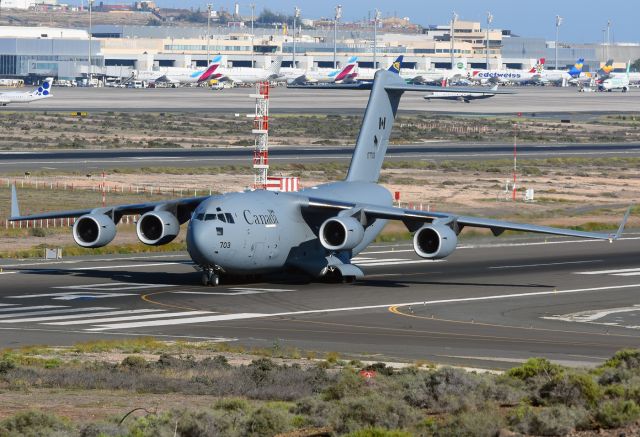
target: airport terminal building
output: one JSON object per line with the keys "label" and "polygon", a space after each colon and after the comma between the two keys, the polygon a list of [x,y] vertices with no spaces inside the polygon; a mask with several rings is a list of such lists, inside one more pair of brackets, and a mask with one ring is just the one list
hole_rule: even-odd
{"label": "airport terminal building", "polygon": [[[27,83],[51,76],[59,79],[80,80],[88,78],[90,55],[93,75],[97,77],[129,77],[134,70],[152,70],[167,67],[201,67],[207,65],[207,55],[221,54],[229,67],[268,66],[276,55],[282,54],[284,67],[294,66],[303,69],[342,66],[351,56],[358,56],[360,68],[374,68],[373,30],[365,28],[339,30],[334,44],[334,32],[330,27],[300,31],[295,38],[281,29],[256,28],[253,34],[244,27],[214,27],[208,40],[206,27],[97,25],[92,28],[92,39],[86,30],[39,27],[0,26],[0,78],[23,78]],[[400,54],[404,55],[403,68],[423,70],[434,68],[451,68],[452,61],[466,64],[468,68],[487,68],[487,48],[490,68],[529,68],[541,57],[547,58],[547,68],[553,68],[555,61],[555,44],[542,39],[515,36],[506,30],[492,29],[488,32],[477,22],[457,21],[451,42],[451,26],[433,26],[420,33],[378,32],[375,50],[376,68],[385,68]],[[640,58],[640,46],[629,45],[605,51],[599,44],[563,45],[558,50],[558,68],[567,68],[581,57],[585,59],[585,71],[596,71],[602,64],[607,54],[623,56],[618,60]]]}

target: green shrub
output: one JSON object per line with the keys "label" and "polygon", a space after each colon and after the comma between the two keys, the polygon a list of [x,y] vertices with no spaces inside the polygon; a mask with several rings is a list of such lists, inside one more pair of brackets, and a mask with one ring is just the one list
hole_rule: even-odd
{"label": "green shrub", "polygon": [[572,372],[566,373],[561,373],[557,374],[547,383],[540,388],[540,397],[547,403],[560,403],[569,406],[594,406],[602,396],[600,388],[589,374]]}
{"label": "green shrub", "polygon": [[16,360],[12,356],[8,354],[4,354],[0,359],[0,375],[9,371],[10,370],[14,369],[17,367]]}
{"label": "green shrub", "polygon": [[438,427],[436,434],[439,437],[495,437],[499,431],[505,424],[503,416],[495,406],[489,405],[478,411],[471,411],[459,413],[450,418],[446,423]]}
{"label": "green shrub", "polygon": [[250,407],[249,403],[246,400],[237,398],[224,398],[219,400],[218,400],[214,406],[214,409],[228,412],[235,411],[240,411],[245,412],[249,411]]}
{"label": "green shrub", "polygon": [[250,437],[268,437],[286,431],[288,427],[288,418],[282,411],[274,410],[262,407],[254,411],[249,417],[245,425],[244,435]]}
{"label": "green shrub", "polygon": [[330,401],[331,400],[339,400],[349,395],[352,396],[361,392],[361,388],[364,386],[364,382],[362,378],[354,372],[350,370],[342,370],[337,379],[324,390],[323,396],[324,400]]}
{"label": "green shrub", "polygon": [[623,426],[638,419],[640,416],[640,408],[633,400],[615,400],[613,401],[606,401],[599,405],[594,415],[595,419],[599,425],[605,428],[615,428]]}
{"label": "green shrub", "polygon": [[509,425],[515,430],[523,433],[544,436],[560,436],[565,435],[577,427],[583,428],[588,422],[589,417],[587,411],[581,407],[570,408],[563,405],[558,405],[551,407],[536,408],[528,406],[521,406],[511,411],[508,418]]}
{"label": "green shrub", "polygon": [[85,425],[80,431],[79,437],[118,437],[126,435],[126,430],[120,426],[115,424],[103,423],[94,423]]}
{"label": "green shrub", "polygon": [[495,393],[495,386],[493,377],[466,372],[461,369],[443,368],[436,371],[428,372],[419,372],[414,375],[404,374],[399,378],[404,399],[410,406],[429,409],[434,412],[453,412],[472,408],[473,405],[485,403],[487,399],[493,397],[492,393]]}
{"label": "green shrub", "polygon": [[410,408],[407,404],[396,399],[382,396],[378,394],[344,399],[340,402],[330,420],[333,427],[337,432],[343,433],[356,431],[364,427],[381,427],[387,429],[399,429],[408,428],[416,424],[419,418],[416,410]]}
{"label": "green shrub", "polygon": [[640,350],[636,349],[624,349],[619,351],[610,359],[603,363],[601,367],[607,368],[608,367],[616,368],[633,369],[640,369]]}
{"label": "green shrub", "polygon": [[347,434],[343,437],[411,437],[412,434],[404,431],[394,430],[387,430],[382,428],[374,427],[368,427],[361,430],[355,431]]}
{"label": "green shrub", "polygon": [[507,373],[507,375],[521,380],[528,380],[537,376],[542,376],[550,379],[564,371],[561,366],[553,364],[546,359],[542,358],[531,358],[521,365],[521,366],[510,369]]}
{"label": "green shrub", "polygon": [[121,366],[130,369],[141,369],[146,368],[148,364],[144,357],[137,355],[130,355],[122,359]]}
{"label": "green shrub", "polygon": [[0,435],[27,437],[56,436],[65,436],[71,434],[72,429],[69,423],[65,420],[53,415],[38,411],[25,411],[14,415],[0,422]]}

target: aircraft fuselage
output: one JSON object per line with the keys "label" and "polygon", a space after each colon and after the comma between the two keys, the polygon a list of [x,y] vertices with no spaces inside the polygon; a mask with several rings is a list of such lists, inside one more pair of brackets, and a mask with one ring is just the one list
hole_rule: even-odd
{"label": "aircraft fuselage", "polygon": [[197,265],[230,274],[278,272],[287,267],[299,269],[313,276],[320,276],[327,265],[327,256],[332,254],[348,261],[371,244],[386,224],[386,220],[377,219],[366,227],[365,235],[361,243],[353,249],[335,254],[323,247],[318,237],[318,231],[324,220],[335,216],[335,211],[309,213],[302,208],[309,198],[319,197],[354,203],[363,202],[391,207],[392,199],[390,192],[377,184],[336,182],[308,189],[295,193],[273,192],[260,190],[214,196],[202,202],[194,212],[187,230],[187,246],[189,254]]}

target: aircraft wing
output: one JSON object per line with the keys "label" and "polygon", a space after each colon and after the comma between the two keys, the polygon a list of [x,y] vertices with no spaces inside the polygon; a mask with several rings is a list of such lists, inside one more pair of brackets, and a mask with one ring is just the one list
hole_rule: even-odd
{"label": "aircraft wing", "polygon": [[517,231],[602,240],[616,240],[621,236],[631,211],[631,206],[626,212],[616,233],[606,233],[588,232],[569,229],[518,223],[486,218],[467,216],[460,216],[455,214],[410,210],[399,208],[365,204],[355,204],[316,198],[309,198],[307,204],[302,206],[311,209],[320,209],[340,211],[352,210],[356,213],[363,213],[367,219],[386,219],[402,221],[411,232],[418,229],[425,223],[431,223],[435,221],[451,226],[457,233],[465,227],[483,228],[490,229],[495,236],[502,234],[505,230]]}
{"label": "aircraft wing", "polygon": [[188,217],[191,213],[199,204],[210,196],[203,196],[137,204],[121,205],[54,212],[22,216],[19,211],[18,201],[15,186],[12,187],[11,211],[11,216],[9,221],[16,221],[37,220],[67,218],[76,218],[86,214],[97,213],[112,215],[116,222],[124,215],[142,214],[154,210],[175,210],[179,216]]}

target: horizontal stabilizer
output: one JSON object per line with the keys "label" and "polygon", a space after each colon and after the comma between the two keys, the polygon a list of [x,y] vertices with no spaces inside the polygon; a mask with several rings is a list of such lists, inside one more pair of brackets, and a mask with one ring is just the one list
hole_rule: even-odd
{"label": "horizontal stabilizer", "polygon": [[617,240],[621,237],[633,207],[633,205],[627,209],[627,210],[622,220],[616,233],[612,238],[613,240]]}

